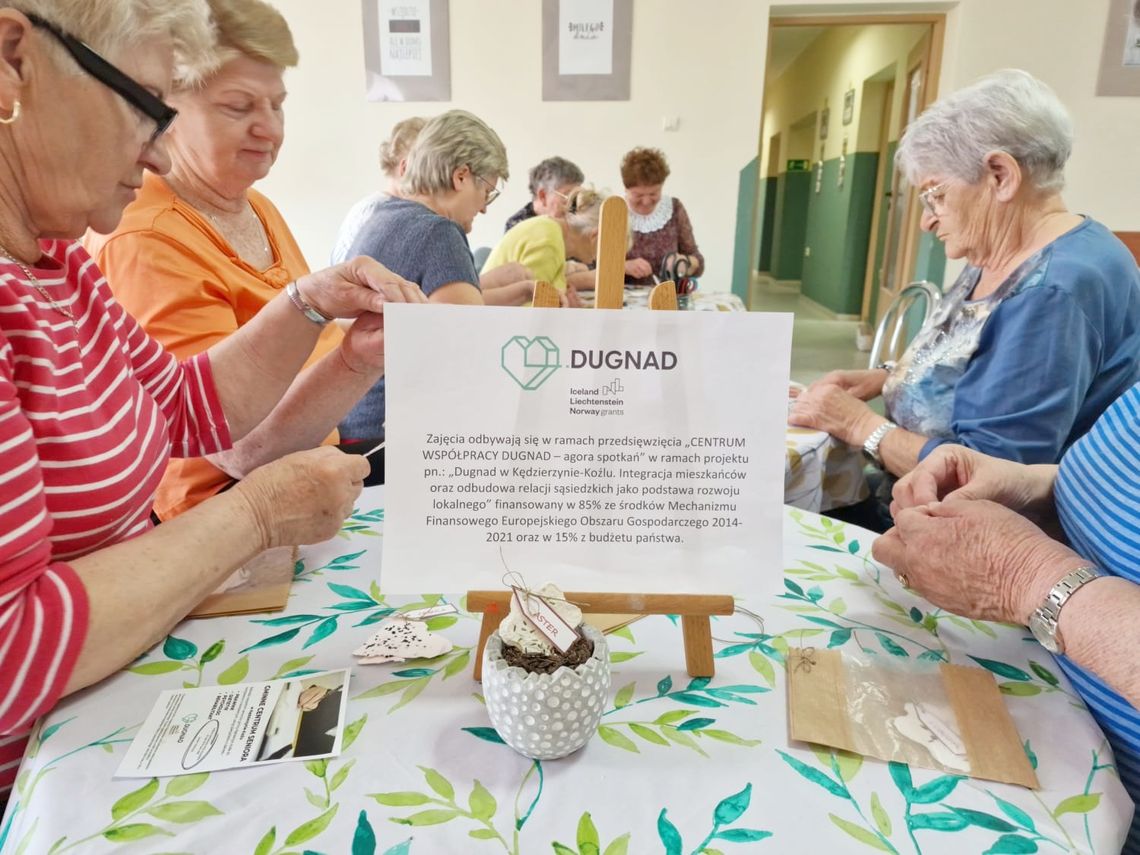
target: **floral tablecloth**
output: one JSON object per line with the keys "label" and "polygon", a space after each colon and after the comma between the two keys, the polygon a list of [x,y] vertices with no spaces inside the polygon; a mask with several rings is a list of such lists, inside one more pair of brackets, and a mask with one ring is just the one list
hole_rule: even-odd
{"label": "floral tablecloth", "polygon": [[784,500],[786,504],[814,512],[826,511],[854,504],[868,497],[869,492],[863,471],[864,461],[861,449],[853,448],[823,432],[806,428],[788,426],[786,430]]}
{"label": "floral tablecloth", "polygon": [[[338,539],[302,551],[290,606],[283,614],[188,621],[126,671],[64,702],[42,721],[19,774],[18,786],[0,827],[3,853],[386,853],[559,853],[821,853],[858,851],[946,853],[1117,852],[1133,811],[1102,735],[1050,657],[1018,628],[969,621],[941,612],[910,595],[869,558],[870,534],[790,507],[785,514],[784,568],[756,567],[756,586],[740,600],[764,618],[763,628],[741,614],[715,622],[717,677],[691,680],[684,671],[680,626],[668,616],[644,618],[610,636],[614,688],[599,733],[583,750],[563,760],[535,762],[511,752],[491,728],[470,666],[478,623],[468,613],[434,618],[432,628],[450,637],[457,647],[440,660],[353,668],[344,753],[335,759],[155,780],[112,779],[128,743],[162,689],[293,675],[351,664],[350,653],[392,610],[438,602],[437,596],[386,598],[379,589],[384,488],[368,489]],[[951,661],[985,667],[997,676],[1043,788],[1037,792],[792,744],[787,737],[784,655],[792,645],[839,648],[903,660]]]}

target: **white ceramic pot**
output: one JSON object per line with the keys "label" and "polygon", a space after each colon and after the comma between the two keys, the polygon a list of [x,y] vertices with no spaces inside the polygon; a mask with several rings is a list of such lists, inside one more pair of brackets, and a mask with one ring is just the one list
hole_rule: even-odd
{"label": "white ceramic pot", "polygon": [[595,645],[591,658],[575,668],[562,667],[552,674],[529,673],[519,667],[508,665],[502,656],[503,642],[497,630],[490,636],[485,647],[482,675],[484,697],[491,722],[506,743],[522,755],[541,760],[562,758],[581,748],[596,732],[609,695],[611,680],[608,650],[603,634],[589,625],[582,625],[583,635]]}

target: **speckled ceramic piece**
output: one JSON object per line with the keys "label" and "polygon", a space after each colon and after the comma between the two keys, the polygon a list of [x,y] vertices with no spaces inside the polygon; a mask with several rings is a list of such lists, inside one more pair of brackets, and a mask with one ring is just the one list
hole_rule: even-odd
{"label": "speckled ceramic piece", "polygon": [[485,702],[490,719],[498,733],[510,747],[527,757],[544,760],[562,758],[581,748],[596,732],[608,698],[611,681],[608,651],[603,633],[588,625],[582,625],[583,635],[595,645],[591,658],[576,668],[562,667],[552,674],[529,673],[516,666],[509,666],[502,657],[503,642],[497,631],[490,636],[485,647],[482,676]]}

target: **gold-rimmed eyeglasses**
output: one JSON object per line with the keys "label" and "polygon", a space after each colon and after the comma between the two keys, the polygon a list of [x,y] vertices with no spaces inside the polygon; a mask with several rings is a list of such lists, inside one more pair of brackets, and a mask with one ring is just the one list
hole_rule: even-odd
{"label": "gold-rimmed eyeglasses", "polygon": [[488,206],[500,196],[501,190],[481,176],[477,174],[472,173],[486,188],[486,197],[484,205]]}
{"label": "gold-rimmed eyeglasses", "polygon": [[949,182],[944,182],[919,193],[918,197],[927,212],[934,216],[938,216],[947,190],[949,186]]}

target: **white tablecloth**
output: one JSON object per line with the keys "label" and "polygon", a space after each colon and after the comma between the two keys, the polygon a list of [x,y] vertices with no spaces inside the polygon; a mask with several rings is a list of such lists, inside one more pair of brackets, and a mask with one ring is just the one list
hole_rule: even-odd
{"label": "white tablecloth", "polygon": [[[760,566],[740,602],[764,617],[763,629],[743,615],[715,621],[717,675],[710,681],[686,677],[679,623],[666,616],[645,618],[610,637],[614,686],[600,732],[583,750],[561,761],[533,762],[498,742],[470,672],[478,622],[466,613],[434,620],[457,647],[441,660],[353,668],[345,751],[337,759],[147,781],[112,778],[125,749],[162,689],[260,679],[352,664],[350,653],[394,607],[437,598],[385,598],[379,590],[384,490],[368,489],[340,537],[303,551],[290,604],[283,614],[187,621],[131,668],[63,702],[44,720],[21,769],[17,791],[0,826],[3,853],[337,853],[403,855],[454,853],[824,853],[872,850],[907,853],[1118,852],[1133,811],[1102,735],[1050,657],[1019,628],[964,621],[913,597],[868,558],[872,534],[789,507],[785,520],[784,569]],[[996,673],[1043,787],[1039,792],[813,749],[787,740],[784,654],[792,646],[862,649],[887,658],[938,660],[980,665]]]}

